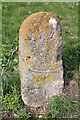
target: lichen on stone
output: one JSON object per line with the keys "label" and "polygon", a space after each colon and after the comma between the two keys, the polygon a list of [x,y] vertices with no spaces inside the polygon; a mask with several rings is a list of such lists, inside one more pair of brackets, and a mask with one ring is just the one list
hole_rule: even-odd
{"label": "lichen on stone", "polygon": [[54,80],[55,75],[53,73],[49,73],[47,74],[43,74],[37,75],[33,75],[33,80],[40,84],[42,84],[46,82],[48,80]]}
{"label": "lichen on stone", "polygon": [[20,29],[19,36],[19,65],[21,84],[21,90],[22,98],[25,104],[31,107],[40,107],[41,109],[41,106],[44,107],[48,101],[48,98],[52,96],[60,94],[62,92],[63,84],[63,72],[61,56],[62,55],[61,48],[62,43],[60,27],[59,22],[56,16],[51,14],[52,13],[44,12],[36,12],[38,13],[34,13],[27,17],[23,22]]}
{"label": "lichen on stone", "polygon": [[33,30],[33,34],[36,35],[39,31],[40,30],[46,31],[46,29],[50,27],[49,23],[48,22],[50,18],[50,15],[45,12],[38,12],[40,13],[35,13],[31,15],[28,17],[27,16],[27,20],[26,18],[21,26],[20,32],[21,30],[20,35],[20,36],[23,40],[24,39],[26,38],[26,40],[28,36],[26,35],[30,29]]}

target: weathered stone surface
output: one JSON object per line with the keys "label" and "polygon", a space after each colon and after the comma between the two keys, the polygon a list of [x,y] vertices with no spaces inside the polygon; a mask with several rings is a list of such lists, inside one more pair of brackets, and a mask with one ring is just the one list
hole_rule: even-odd
{"label": "weathered stone surface", "polygon": [[19,69],[21,81],[21,90],[22,98],[25,104],[31,107],[38,108],[38,107],[43,108],[43,112],[49,97],[60,94],[62,92],[63,84],[63,70],[61,56],[62,58],[62,44],[61,31],[59,22],[55,16],[49,13],[45,12],[38,12],[36,13],[35,13],[26,18],[22,24],[19,33]]}

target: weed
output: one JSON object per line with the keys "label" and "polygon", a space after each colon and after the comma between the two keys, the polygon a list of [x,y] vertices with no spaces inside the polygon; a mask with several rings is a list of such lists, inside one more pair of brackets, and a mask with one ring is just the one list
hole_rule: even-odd
{"label": "weed", "polygon": [[15,110],[19,108],[20,106],[20,102],[19,97],[20,99],[19,95],[20,96],[17,92],[16,89],[13,89],[12,93],[9,94],[9,93],[5,95],[5,98],[3,95],[2,100],[2,106],[3,104],[2,108],[3,110],[7,110],[11,109]]}
{"label": "weed", "polygon": [[30,117],[31,117],[31,115],[29,111],[28,112],[27,108],[24,107],[24,108],[19,109],[17,112],[17,116],[19,116],[19,118],[26,118],[26,119]]}

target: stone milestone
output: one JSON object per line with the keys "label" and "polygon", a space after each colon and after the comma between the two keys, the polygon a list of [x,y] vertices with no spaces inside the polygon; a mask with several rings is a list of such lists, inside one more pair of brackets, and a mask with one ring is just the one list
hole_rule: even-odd
{"label": "stone milestone", "polygon": [[44,112],[49,98],[52,96],[61,94],[63,87],[64,82],[63,80],[63,76],[62,57],[62,41],[61,30],[59,22],[57,18],[57,17],[50,13],[46,12],[36,12],[38,13],[34,13],[26,18],[23,22],[20,28],[19,35],[19,68],[21,83],[21,91],[22,99],[26,105],[30,107],[31,108],[37,109],[38,107],[39,113]]}

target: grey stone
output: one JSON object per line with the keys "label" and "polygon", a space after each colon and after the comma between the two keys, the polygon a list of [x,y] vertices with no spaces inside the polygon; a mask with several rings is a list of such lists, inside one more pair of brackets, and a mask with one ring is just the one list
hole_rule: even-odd
{"label": "grey stone", "polygon": [[[62,41],[61,30],[59,22],[55,16],[49,13],[45,12],[39,12],[35,13],[26,18],[22,24],[19,33],[19,68],[21,83],[21,92],[22,98],[25,104],[28,106],[36,109],[41,107],[43,110],[43,113],[45,109],[44,109],[47,103],[49,98],[52,96],[61,94],[62,92],[64,82],[63,79],[63,75],[62,58]],[[40,111],[39,112],[40,114]]]}

